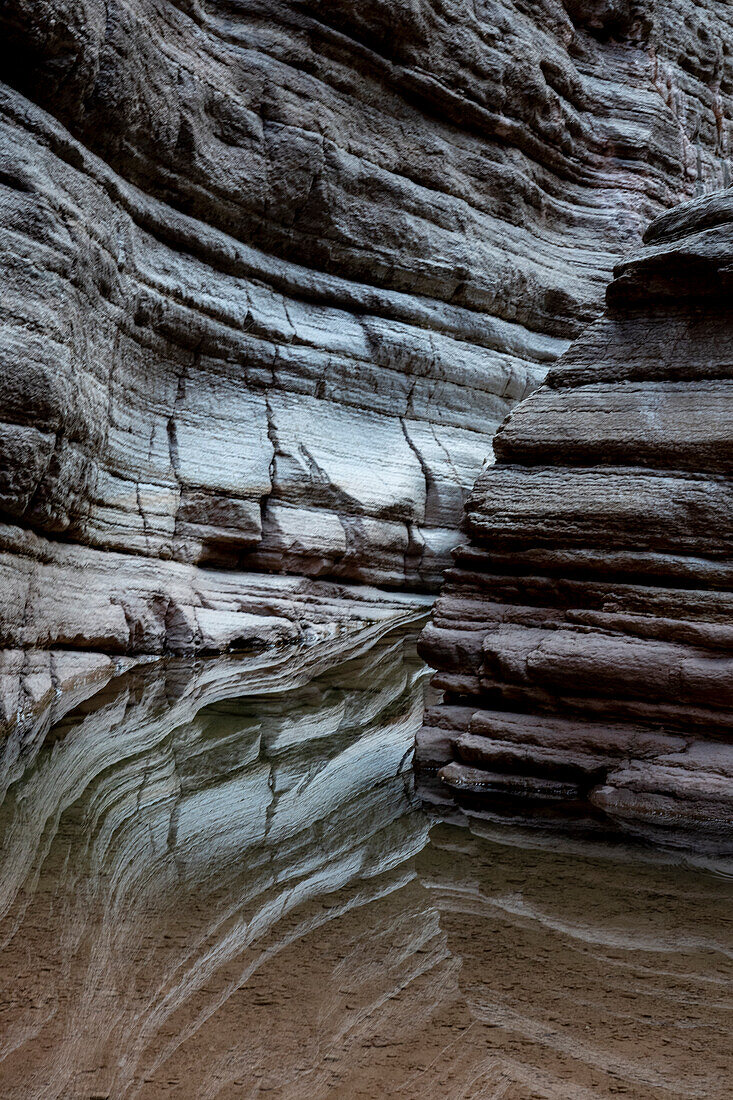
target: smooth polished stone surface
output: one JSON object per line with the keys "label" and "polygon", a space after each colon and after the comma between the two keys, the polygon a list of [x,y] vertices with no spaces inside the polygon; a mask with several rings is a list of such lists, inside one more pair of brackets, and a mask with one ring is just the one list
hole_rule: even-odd
{"label": "smooth polished stone surface", "polygon": [[462,818],[446,823],[429,814],[413,790],[411,754],[427,693],[427,671],[415,654],[415,627],[328,649],[325,661],[268,663],[266,655],[155,663],[121,672],[35,739],[5,744],[0,810],[0,1094],[9,1100],[281,1098],[285,1100],[376,1100],[385,1096],[419,1100],[649,1098],[725,1097],[733,1068],[729,1037],[733,1013],[733,881],[720,870],[692,866],[689,857],[578,839]]}

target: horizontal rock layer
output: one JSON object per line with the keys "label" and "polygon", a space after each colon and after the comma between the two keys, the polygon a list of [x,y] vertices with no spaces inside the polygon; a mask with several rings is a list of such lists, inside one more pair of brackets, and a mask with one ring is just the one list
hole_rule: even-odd
{"label": "horizontal rock layer", "polygon": [[[596,308],[610,268],[657,211],[726,180],[731,99],[730,14],[703,3],[539,3],[433,0],[429,3],[330,0],[158,3],[154,0],[8,0],[2,11],[0,130],[2,281],[5,310],[0,381],[0,517],[42,537],[136,559],[319,576],[418,589],[435,587],[453,544],[464,501],[489,452],[495,429],[515,402],[532,390]],[[104,629],[79,621],[76,643],[94,645]],[[31,620],[1,622],[33,644]],[[129,649],[139,650],[144,634],[131,632]]]}
{"label": "horizontal rock layer", "polygon": [[[368,586],[351,586],[304,578],[205,570],[193,566],[49,542],[21,529],[0,528],[0,736],[17,726],[22,732],[37,723],[39,713],[49,720],[81,690],[113,675],[134,659],[125,654],[208,656],[222,652],[245,654],[279,646],[282,652],[276,662],[290,664],[290,677],[301,663],[311,669],[347,649],[373,640],[394,627],[424,619],[431,600],[425,594],[388,592]],[[269,653],[269,666],[277,660]]]}
{"label": "horizontal rock layer", "polygon": [[728,298],[733,247],[733,202],[730,192],[721,192],[660,218],[649,230],[646,250],[618,267],[608,291],[606,315],[585,334],[551,372],[545,385],[514,411],[495,438],[497,465],[481,475],[465,509],[470,545],[458,550],[431,623],[422,636],[422,652],[438,672],[434,682],[445,691],[445,702],[430,711],[419,739],[421,768],[440,771],[441,780],[466,804],[498,810],[519,798],[545,814],[571,810],[582,817],[592,809],[642,834],[671,838],[678,828],[695,831],[713,845],[733,851],[733,485],[733,329]]}

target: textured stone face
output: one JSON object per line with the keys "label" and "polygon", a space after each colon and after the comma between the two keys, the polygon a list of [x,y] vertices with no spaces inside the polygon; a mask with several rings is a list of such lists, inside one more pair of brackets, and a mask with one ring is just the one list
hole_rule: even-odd
{"label": "textured stone face", "polygon": [[[172,645],[167,623],[181,565],[291,573],[413,589],[434,589],[451,550],[467,493],[489,455],[496,427],[594,314],[611,266],[659,210],[725,179],[730,108],[730,12],[700,2],[503,2],[392,0],[223,3],[98,0],[7,0],[1,19],[0,166],[4,325],[0,385],[0,514],[10,527],[2,531],[7,604],[22,617],[0,621],[7,642],[103,647],[106,633],[87,618],[44,634],[47,611],[28,592],[38,565],[77,569],[105,606],[136,587],[131,574],[153,576],[145,612],[164,649]],[[125,608],[122,649],[140,650],[151,624]],[[109,552],[127,555],[110,588]],[[60,543],[85,548],[76,559]]]}
{"label": "textured stone face", "polygon": [[512,414],[494,440],[498,464],[481,475],[467,504],[466,528],[472,543],[460,550],[421,646],[426,657],[439,671],[436,681],[447,693],[445,704],[432,709],[420,738],[421,766],[428,771],[444,764],[441,777],[462,799],[494,810],[517,796],[547,813],[559,803],[585,815],[592,807],[644,834],[665,835],[675,827],[692,828],[728,850],[733,842],[733,523],[733,328],[730,311],[730,274],[733,257],[733,192],[725,191],[677,209],[653,223],[640,256],[618,266],[605,313],[549,374],[547,383]]}

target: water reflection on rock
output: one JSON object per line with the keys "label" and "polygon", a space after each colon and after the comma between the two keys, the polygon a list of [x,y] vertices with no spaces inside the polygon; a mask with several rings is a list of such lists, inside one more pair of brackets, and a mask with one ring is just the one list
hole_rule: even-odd
{"label": "water reflection on rock", "polygon": [[8,754],[0,822],[0,1096],[11,1098],[157,1097],[408,1098],[483,1100],[488,1097],[726,1096],[733,1064],[728,1051],[732,980],[731,885],[727,879],[664,863],[662,857],[577,844],[573,850],[543,835],[432,823],[411,788],[410,748],[423,711],[426,678],[410,631],[400,631],[314,663],[236,659],[135,669],[120,677],[19,752]]}

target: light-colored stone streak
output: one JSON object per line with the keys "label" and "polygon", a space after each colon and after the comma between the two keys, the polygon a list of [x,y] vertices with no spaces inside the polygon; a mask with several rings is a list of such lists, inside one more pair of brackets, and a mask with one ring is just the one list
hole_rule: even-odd
{"label": "light-colored stone streak", "polygon": [[[460,509],[490,446],[490,437],[510,406],[536,384],[567,341],[499,321],[479,334],[471,310],[354,284],[273,258],[160,204],[120,179],[44,114],[6,91],[3,145],[7,175],[16,181],[14,220],[4,228],[11,323],[4,337],[10,363],[4,387],[9,419],[4,436],[6,509],[25,524],[97,547],[192,562],[228,562],[255,545],[267,566],[297,572],[340,574],[377,583],[404,583],[410,531],[428,527],[419,563],[429,569],[431,552],[442,555]],[[85,323],[91,296],[98,304],[93,330]],[[423,465],[429,470],[434,500],[426,500]],[[20,484],[11,471],[21,456],[25,463]]]}

